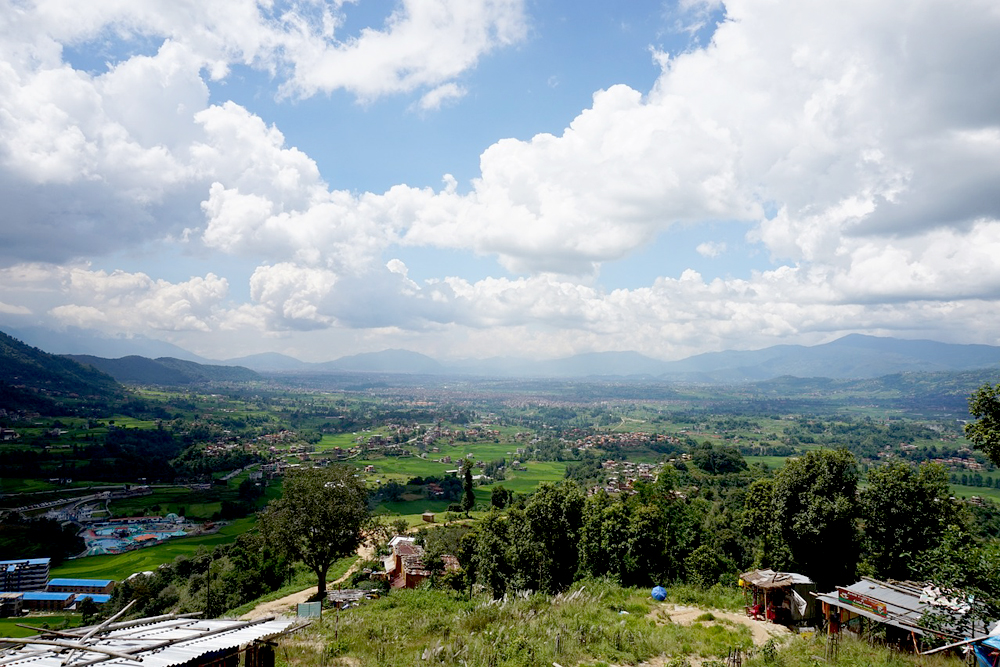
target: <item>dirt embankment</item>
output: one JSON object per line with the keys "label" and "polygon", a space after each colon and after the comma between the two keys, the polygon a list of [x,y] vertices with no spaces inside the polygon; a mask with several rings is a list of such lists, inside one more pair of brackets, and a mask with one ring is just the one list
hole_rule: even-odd
{"label": "dirt embankment", "polygon": [[[272,615],[280,616],[285,615],[294,615],[298,604],[306,602],[318,593],[318,585],[306,589],[269,602],[263,602],[242,616],[240,620],[253,620]],[[326,588],[336,587],[336,585],[345,581],[357,570],[361,563],[374,557],[374,550],[369,547],[362,545],[357,552],[360,557],[347,572],[336,580],[328,583]]]}
{"label": "dirt embankment", "polygon": [[[675,623],[681,625],[689,625],[709,612],[716,620],[698,621],[709,625],[718,622],[728,622],[746,626],[750,629],[755,646],[763,645],[773,638],[779,642],[791,636],[791,632],[787,627],[764,621],[751,619],[743,614],[712,609],[708,610],[696,607],[666,603],[655,608],[649,615],[659,623]],[[669,656],[659,656],[649,661],[641,663],[639,667],[665,667],[673,659]],[[696,656],[687,656],[688,664],[692,667],[699,667],[705,662],[719,658],[700,658]]]}
{"label": "dirt embankment", "polygon": [[782,639],[790,635],[791,631],[787,627],[766,621],[751,619],[744,614],[715,610],[707,610],[696,607],[668,604],[661,605],[650,614],[658,620],[667,621],[681,625],[690,625],[699,617],[709,612],[717,619],[724,619],[731,622],[744,625],[750,628],[755,646],[759,646],[764,644],[772,638]]}

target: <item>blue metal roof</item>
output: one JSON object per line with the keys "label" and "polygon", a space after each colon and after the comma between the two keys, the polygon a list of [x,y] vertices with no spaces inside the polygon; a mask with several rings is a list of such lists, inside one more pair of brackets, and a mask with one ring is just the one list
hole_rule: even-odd
{"label": "blue metal roof", "polygon": [[73,593],[45,592],[30,591],[32,592],[24,592],[23,601],[66,601],[75,594]]}
{"label": "blue metal roof", "polygon": [[76,600],[79,601],[85,598],[89,598],[98,604],[102,604],[108,602],[112,596],[108,594],[93,594],[86,593],[82,594],[78,594]]}
{"label": "blue metal roof", "polygon": [[51,586],[78,587],[104,587],[113,582],[113,580],[81,579],[71,578],[56,578],[51,580],[47,583]]}

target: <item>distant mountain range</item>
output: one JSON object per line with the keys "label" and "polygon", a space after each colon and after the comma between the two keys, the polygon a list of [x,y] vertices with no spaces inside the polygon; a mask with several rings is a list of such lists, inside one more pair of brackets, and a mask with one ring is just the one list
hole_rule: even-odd
{"label": "distant mountain range", "polygon": [[780,345],[752,351],[732,351],[707,353],[676,361],[661,361],[633,352],[611,352],[580,354],[560,359],[537,361],[509,357],[443,362],[415,352],[395,350],[347,356],[329,362],[309,364],[284,355],[270,354],[219,362],[223,364],[237,363],[261,372],[387,372],[436,375],[461,375],[499,377],[561,377],[566,378],[609,377],[703,383],[739,383],[764,381],[784,376],[847,379],[873,378],[896,373],[960,371],[987,368],[1000,368],[1000,347],[985,345],[961,345],[922,340],[909,340],[852,334],[828,343],[814,346]]}
{"label": "distant mountain range", "polygon": [[134,384],[172,386],[179,386],[209,382],[243,382],[261,380],[263,376],[252,370],[238,366],[200,364],[190,361],[167,357],[152,359],[139,356],[129,356],[117,359],[110,359],[87,355],[65,355],[70,359],[99,370],[123,384]]}
{"label": "distant mountain range", "polygon": [[[162,369],[147,365],[147,369],[169,377],[182,376],[221,379],[219,366],[241,367],[262,373],[311,373],[342,372],[542,378],[629,378],[635,380],[706,383],[740,383],[765,381],[784,376],[805,378],[862,379],[906,372],[940,372],[1000,368],[1000,347],[985,345],[963,345],[852,334],[819,346],[779,345],[752,351],[730,351],[705,353],[677,361],[661,361],[633,352],[605,352],[582,354],[560,359],[536,361],[513,357],[499,357],[477,360],[441,361],[419,353],[398,349],[347,356],[323,363],[309,363],[275,352],[213,362],[165,343],[172,351],[154,360],[167,368]],[[147,357],[137,349],[157,348],[152,339],[119,338],[109,339],[118,353]],[[81,354],[68,348],[75,344],[98,348],[100,338],[77,331],[54,347],[65,353]],[[120,379],[129,367],[137,371],[139,362],[135,360],[113,366],[93,364]],[[28,342],[41,346],[37,341],[56,334],[30,331]],[[215,368],[210,372],[180,366],[183,360]],[[252,379],[246,373],[232,378]]]}

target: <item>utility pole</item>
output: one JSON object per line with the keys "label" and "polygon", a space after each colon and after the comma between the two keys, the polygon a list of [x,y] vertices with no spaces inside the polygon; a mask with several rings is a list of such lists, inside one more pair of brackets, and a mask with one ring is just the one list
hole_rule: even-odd
{"label": "utility pole", "polygon": [[206,576],[206,603],[205,616],[211,618],[211,579],[212,559],[210,554],[208,560],[208,564]]}

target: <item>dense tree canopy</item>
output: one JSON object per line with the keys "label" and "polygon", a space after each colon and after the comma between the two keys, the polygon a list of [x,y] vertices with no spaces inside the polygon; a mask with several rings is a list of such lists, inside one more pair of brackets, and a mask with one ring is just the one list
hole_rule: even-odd
{"label": "dense tree canopy", "polygon": [[58,521],[47,518],[27,518],[16,512],[10,512],[0,522],[0,552],[6,558],[31,558],[50,557],[53,565],[58,565],[66,558],[80,554],[85,548],[84,540],[77,535],[77,527],[71,524],[63,526]]}
{"label": "dense tree canopy", "polygon": [[945,469],[937,464],[923,464],[917,467],[901,462],[894,462],[869,470],[867,477],[868,485],[861,494],[861,511],[864,527],[864,568],[872,575],[880,578],[909,579],[919,574],[915,569],[921,555],[939,545],[946,529],[950,526],[964,526],[969,519],[962,505],[950,497]]}
{"label": "dense tree canopy", "polygon": [[711,474],[721,474],[739,472],[747,469],[748,465],[735,447],[710,443],[706,441],[691,450],[691,459],[694,464],[704,471]]}
{"label": "dense tree canopy", "polygon": [[854,455],[845,450],[813,450],[798,458],[789,459],[786,464],[775,476],[773,503],[778,531],[789,551],[790,562],[785,567],[811,577],[822,589],[853,580],[859,555],[858,504],[856,495],[859,475]]}

